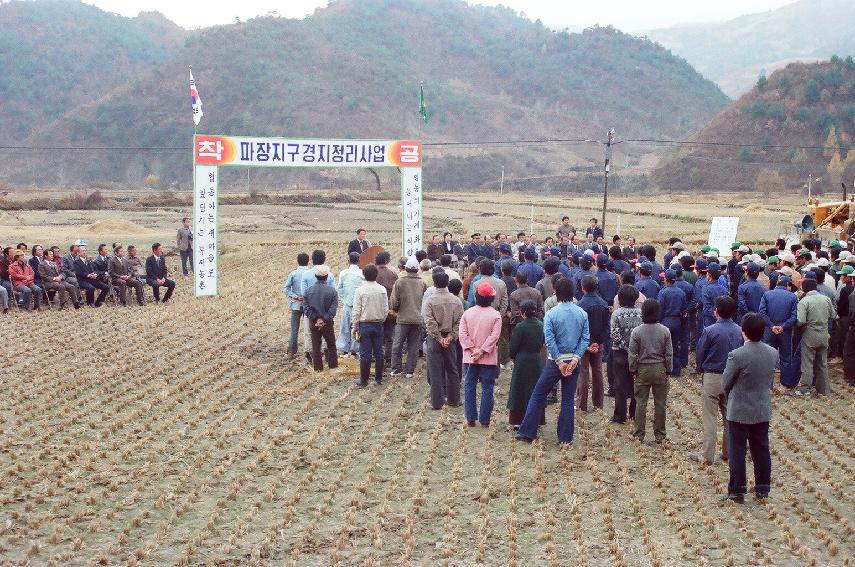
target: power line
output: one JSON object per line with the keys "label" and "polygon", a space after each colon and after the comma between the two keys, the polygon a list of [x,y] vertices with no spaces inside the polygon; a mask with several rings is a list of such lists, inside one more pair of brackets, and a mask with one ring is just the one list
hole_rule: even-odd
{"label": "power line", "polygon": [[[653,138],[615,140],[611,145],[622,144],[643,144],[693,146],[745,148],[824,150],[826,146],[806,145],[772,144],[710,141],[677,140]],[[423,148],[442,147],[530,145],[549,144],[594,144],[605,145],[607,142],[586,138],[532,138],[534,139],[457,141],[451,142],[428,142],[422,143]],[[9,145],[0,145],[0,150],[32,150],[55,151],[185,151],[192,150],[192,146],[67,146],[33,145],[29,146]],[[838,151],[848,151],[853,147],[838,147]]]}

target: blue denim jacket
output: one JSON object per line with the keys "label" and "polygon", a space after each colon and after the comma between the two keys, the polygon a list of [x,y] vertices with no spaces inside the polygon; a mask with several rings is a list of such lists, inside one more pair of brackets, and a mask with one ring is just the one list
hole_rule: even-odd
{"label": "blue denim jacket", "polygon": [[549,358],[557,363],[574,359],[581,359],[589,345],[590,338],[588,318],[585,311],[575,304],[570,302],[559,302],[557,306],[548,311],[544,319],[544,336]]}
{"label": "blue denim jacket", "polygon": [[302,311],[302,303],[296,300],[302,296],[302,275],[309,268],[305,266],[300,266],[289,274],[283,286],[283,292],[287,297],[291,299],[289,306],[292,311]]}

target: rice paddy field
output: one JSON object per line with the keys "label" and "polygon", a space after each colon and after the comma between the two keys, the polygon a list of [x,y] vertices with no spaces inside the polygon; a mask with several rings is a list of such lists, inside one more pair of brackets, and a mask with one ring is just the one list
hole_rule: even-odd
{"label": "rice paddy field", "polygon": [[[513,442],[505,408],[510,368],[497,380],[495,413],[489,428],[466,428],[461,408],[430,409],[422,361],[413,379],[396,377],[360,390],[353,386],[357,365],[345,360],[342,373],[314,373],[302,359],[286,358],[289,312],[281,288],[298,252],[324,248],[335,272],[344,267],[346,246],[358,226],[366,227],[369,239],[399,254],[400,209],[397,200],[372,196],[372,200],[317,202],[308,197],[285,205],[221,205],[220,297],[193,299],[191,280],[179,276],[174,304],[121,309],[114,307],[0,315],[0,334],[5,354],[0,367],[0,565],[347,565],[746,566],[842,566],[855,564],[855,458],[854,389],[843,382],[839,362],[832,363],[832,395],[800,400],[775,391],[772,429],[773,487],[770,500],[739,505],[717,501],[727,484],[727,464],[700,466],[687,458],[701,446],[701,382],[693,373],[672,380],[668,403],[668,445],[632,442],[630,425],[611,425],[612,398],[603,409],[578,414],[573,446],[558,448],[555,427],[558,408],[550,405],[540,439],[531,445]],[[782,226],[806,214],[797,198],[769,205],[731,196],[611,196],[606,233],[614,233],[619,216],[622,233],[660,246],[673,234],[696,246],[705,241],[711,216],[740,216],[739,240],[766,249]],[[68,246],[74,239],[148,247],[156,239],[172,247],[184,208],[122,206],[107,211],[0,211],[0,242]],[[425,197],[426,235],[441,231],[515,234],[532,226],[542,236],[553,233],[564,213],[579,227],[600,210],[600,198],[429,192]],[[167,262],[178,273],[176,256]]]}

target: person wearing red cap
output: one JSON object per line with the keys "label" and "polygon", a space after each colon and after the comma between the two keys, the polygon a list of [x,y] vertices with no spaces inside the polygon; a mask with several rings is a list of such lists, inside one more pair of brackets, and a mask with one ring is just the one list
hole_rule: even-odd
{"label": "person wearing red cap", "polygon": [[[464,389],[464,403],[467,422],[471,428],[478,420],[484,428],[489,426],[494,403],[493,391],[498,370],[498,351],[497,346],[502,326],[500,313],[492,305],[497,292],[488,282],[480,282],[476,288],[475,299],[475,306],[465,311],[460,321],[459,330],[459,341],[463,351],[463,362],[466,366]],[[476,386],[479,381],[482,387],[480,409],[480,415],[476,405]]]}

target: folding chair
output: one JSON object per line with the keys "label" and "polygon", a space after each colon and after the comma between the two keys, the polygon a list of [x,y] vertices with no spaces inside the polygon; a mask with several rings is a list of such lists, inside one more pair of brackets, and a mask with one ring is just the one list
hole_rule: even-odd
{"label": "folding chair", "polygon": [[9,300],[11,304],[14,304],[15,308],[19,311],[23,310],[22,309],[18,301],[18,294],[15,289],[13,284],[13,286],[9,289],[11,289],[11,294]]}
{"label": "folding chair", "polygon": [[[50,292],[43,287],[42,286],[42,291],[44,302],[47,306],[49,310],[53,310],[53,306],[52,301],[50,297]],[[54,295],[55,296],[57,292],[53,291]]]}

